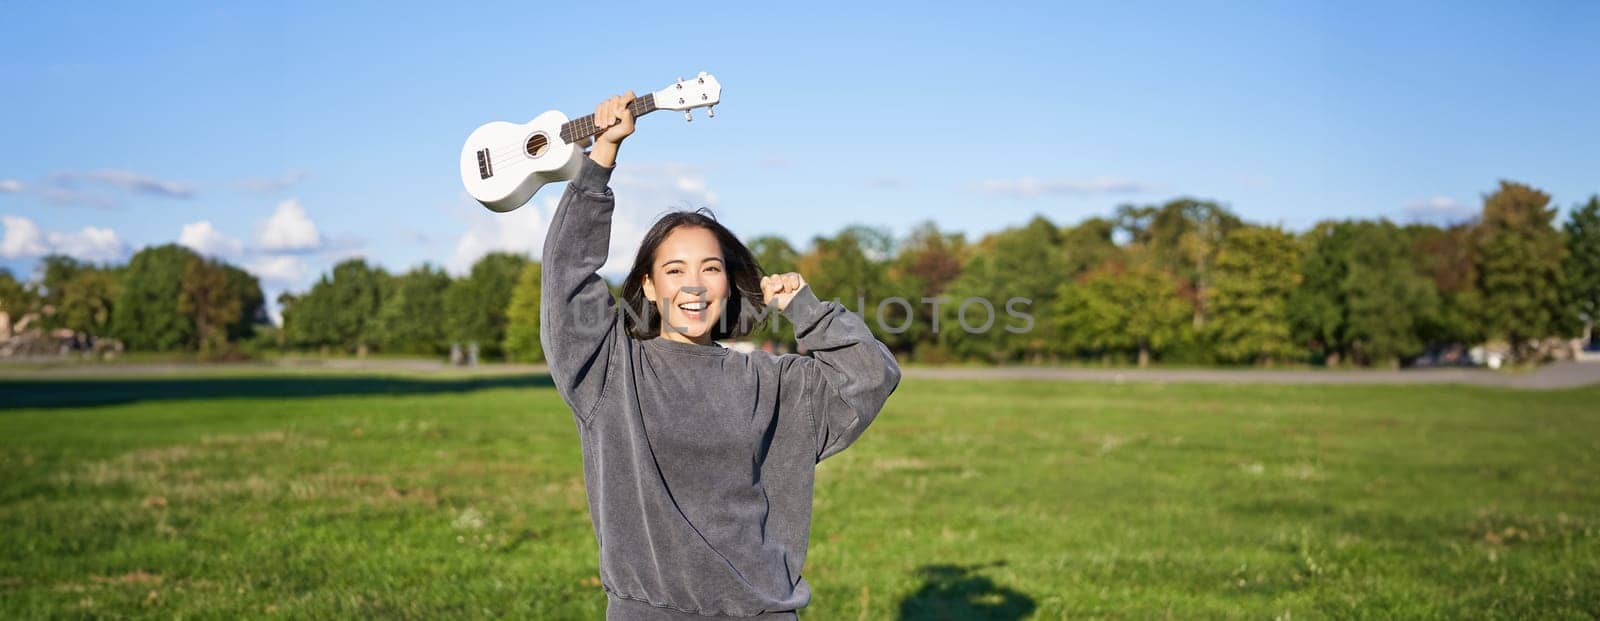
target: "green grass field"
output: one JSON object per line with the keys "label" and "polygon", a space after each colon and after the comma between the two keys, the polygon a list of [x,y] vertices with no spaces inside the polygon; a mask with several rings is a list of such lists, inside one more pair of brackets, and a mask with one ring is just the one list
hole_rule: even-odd
{"label": "green grass field", "polygon": [[[1525,392],[1459,387],[1316,387],[907,381],[857,445],[819,467],[812,540],[805,572],[815,597],[801,617],[819,619],[1294,618],[1593,618],[1600,613],[1600,390]],[[516,376],[438,379],[344,375],[208,375],[180,380],[0,380],[0,617],[211,618],[602,618],[604,609],[572,415],[542,377]]]}

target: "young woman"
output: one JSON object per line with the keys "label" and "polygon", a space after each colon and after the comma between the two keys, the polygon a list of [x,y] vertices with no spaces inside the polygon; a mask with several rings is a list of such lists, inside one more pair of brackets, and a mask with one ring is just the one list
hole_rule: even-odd
{"label": "young woman", "polygon": [[[607,258],[614,197],[608,185],[620,143],[634,131],[630,93],[600,102],[594,115],[601,133],[578,174],[569,184],[549,228],[543,251],[541,337],[558,392],[573,411],[580,434],[589,507],[598,545],[600,579],[608,598],[607,619],[794,619],[810,598],[810,587],[801,574],[809,539],[814,466],[852,444],[873,420],[901,378],[896,360],[859,317],[835,303],[820,301],[797,273],[763,277],[749,250],[718,222],[696,212],[664,216],[647,234],[624,286],[621,309],[597,272]],[[795,326],[796,339],[811,355],[746,354],[722,347],[714,340],[740,336],[766,315],[769,305]]]}

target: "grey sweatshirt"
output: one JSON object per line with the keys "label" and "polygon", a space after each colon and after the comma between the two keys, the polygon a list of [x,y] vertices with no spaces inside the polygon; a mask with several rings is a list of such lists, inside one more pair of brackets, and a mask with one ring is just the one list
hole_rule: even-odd
{"label": "grey sweatshirt", "polygon": [[612,170],[585,158],[579,173],[569,184],[546,234],[542,267],[541,340],[557,390],[573,412],[581,440],[585,483],[599,554],[600,579],[608,598],[608,619],[689,619],[720,616],[747,618],[790,618],[810,601],[810,587],[802,575],[809,537],[815,465],[851,445],[870,424],[900,381],[900,368],[887,348],[875,339],[862,319],[836,303],[819,301],[808,285],[800,290],[781,313],[809,355],[738,352],[718,345],[703,346],[656,338],[642,341],[628,335],[615,301],[597,271],[607,259],[614,199],[608,184]]}

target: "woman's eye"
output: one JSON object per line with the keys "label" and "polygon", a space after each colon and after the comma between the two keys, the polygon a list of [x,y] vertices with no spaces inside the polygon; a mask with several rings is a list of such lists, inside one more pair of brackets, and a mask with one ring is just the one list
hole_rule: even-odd
{"label": "woman's eye", "polygon": [[666,273],[670,275],[680,273],[680,270],[676,269],[669,269]]}
{"label": "woman's eye", "polygon": [[719,267],[715,266],[711,266],[705,269],[707,269],[707,271],[717,272],[721,271]]}

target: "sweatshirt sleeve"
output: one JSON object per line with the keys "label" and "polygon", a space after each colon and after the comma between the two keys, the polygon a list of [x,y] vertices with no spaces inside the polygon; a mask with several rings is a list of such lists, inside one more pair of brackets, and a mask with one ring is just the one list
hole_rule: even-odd
{"label": "sweatshirt sleeve", "polygon": [[809,353],[797,365],[803,378],[803,389],[815,429],[817,463],[838,453],[852,444],[873,421],[891,393],[897,388],[901,375],[897,361],[887,347],[873,336],[863,319],[837,303],[819,301],[808,284],[796,294],[781,313],[794,323],[797,340]]}
{"label": "sweatshirt sleeve", "polygon": [[617,343],[623,334],[611,292],[597,272],[607,259],[615,197],[608,185],[613,168],[604,167],[585,157],[575,178],[568,184],[545,236],[541,268],[540,336],[552,379],[558,391],[580,421],[588,422],[603,393]]}

